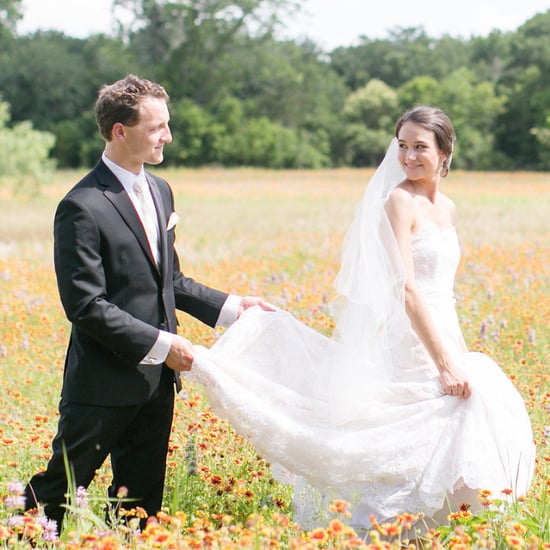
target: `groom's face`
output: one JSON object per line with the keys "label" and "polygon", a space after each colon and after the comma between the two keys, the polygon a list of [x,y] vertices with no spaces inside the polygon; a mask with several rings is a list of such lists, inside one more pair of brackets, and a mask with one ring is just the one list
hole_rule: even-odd
{"label": "groom's face", "polygon": [[141,164],[145,163],[153,165],[158,165],[163,161],[164,157],[163,151],[164,145],[172,141],[172,137],[169,126],[169,113],[167,104],[163,99],[153,98],[146,98],[141,103],[139,109],[139,116],[138,123],[133,126],[124,126],[126,151],[132,163]]}

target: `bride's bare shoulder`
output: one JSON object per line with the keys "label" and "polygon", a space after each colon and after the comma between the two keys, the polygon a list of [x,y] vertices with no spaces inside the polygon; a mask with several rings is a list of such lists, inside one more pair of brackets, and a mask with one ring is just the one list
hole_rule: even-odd
{"label": "bride's bare shoulder", "polygon": [[400,184],[391,191],[385,204],[385,211],[392,225],[398,223],[402,223],[410,227],[413,223],[416,214],[416,209],[413,194],[402,184]]}
{"label": "bride's bare shoulder", "polygon": [[389,193],[388,198],[386,204],[391,207],[398,207],[401,205],[408,205],[412,201],[414,197],[405,181],[397,186]]}

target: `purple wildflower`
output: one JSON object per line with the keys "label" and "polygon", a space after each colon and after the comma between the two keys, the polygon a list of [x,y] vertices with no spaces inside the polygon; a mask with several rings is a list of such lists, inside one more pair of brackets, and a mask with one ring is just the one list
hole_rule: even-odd
{"label": "purple wildflower", "polygon": [[14,510],[23,509],[25,505],[25,497],[22,495],[10,495],[5,498],[4,502],[5,506],[8,510]]}
{"label": "purple wildflower", "polygon": [[57,520],[48,520],[45,526],[44,525],[44,530],[42,535],[42,539],[49,542],[54,542],[58,540],[58,535]]}
{"label": "purple wildflower", "polygon": [[8,483],[8,487],[7,489],[9,494],[14,495],[22,495],[24,491],[24,487],[21,481],[17,480]]}
{"label": "purple wildflower", "polygon": [[88,506],[88,497],[87,492],[85,488],[81,486],[80,486],[76,488],[75,499],[75,505],[80,508],[87,508]]}

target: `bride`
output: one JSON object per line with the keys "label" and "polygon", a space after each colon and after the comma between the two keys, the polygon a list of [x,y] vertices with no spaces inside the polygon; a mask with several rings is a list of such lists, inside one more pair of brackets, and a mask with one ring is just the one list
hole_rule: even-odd
{"label": "bride", "polygon": [[307,529],[321,523],[329,502],[336,497],[351,502],[354,528],[369,528],[371,514],[381,522],[404,512],[423,513],[440,524],[464,502],[476,509],[478,490],[487,489],[499,498],[510,492],[512,498],[525,494],[533,476],[535,453],[530,421],[521,397],[499,366],[483,353],[467,351],[458,322],[453,295],[454,278],[460,255],[453,202],[439,191],[441,179],[448,175],[455,139],[452,123],[441,110],[421,105],[405,113],[397,122],[395,138],[366,189],[344,242],[341,269],[334,283],[339,296],[334,309],[336,329],[331,339],[319,334],[284,311],[269,312],[252,307],[209,349],[198,347],[188,379],[203,384],[212,409],[252,442],[272,467],[277,479],[294,485],[295,519]]}

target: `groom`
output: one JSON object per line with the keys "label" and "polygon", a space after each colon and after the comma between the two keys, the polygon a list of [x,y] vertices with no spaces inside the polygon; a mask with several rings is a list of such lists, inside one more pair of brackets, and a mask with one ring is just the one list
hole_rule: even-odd
{"label": "groom", "polygon": [[130,75],[101,89],[96,104],[96,120],[105,145],[101,160],[59,203],[54,220],[54,258],[58,287],[63,307],[72,327],[66,358],[60,404],[58,430],[52,444],[53,451],[46,470],[33,476],[25,490],[27,511],[43,504],[48,518],[56,520],[60,531],[64,515],[68,482],[64,458],[66,454],[75,486],[89,487],[95,473],[110,454],[113,475],[108,497],[116,498],[120,490],[127,494],[129,508],[142,507],[151,516],[161,509],[167,449],[171,429],[175,388],[180,389],[179,372],[191,369],[194,348],[190,342],[177,334],[176,308],[193,316],[210,326],[229,326],[246,308],[257,305],[270,310],[270,305],[259,298],[234,296],[208,287],[182,274],[174,245],[176,220],[172,191],[164,180],[144,170],[144,164],[158,165],[162,162],[164,145],[171,142],[167,92],[158,84]]}

